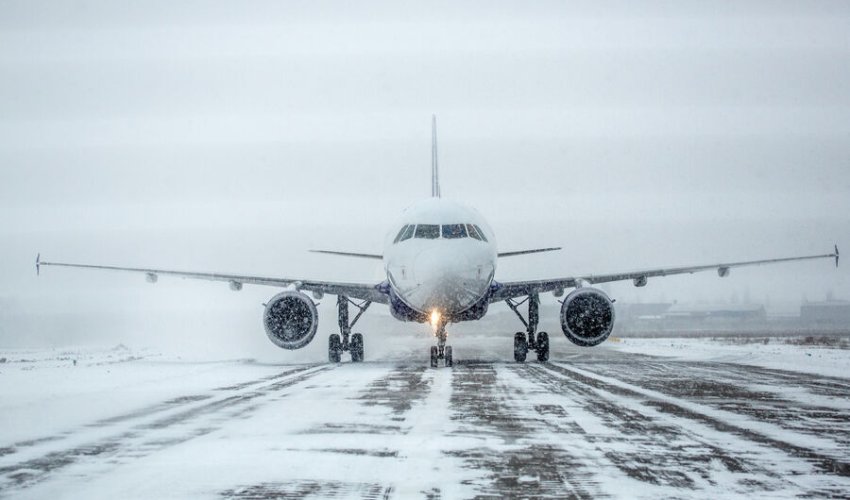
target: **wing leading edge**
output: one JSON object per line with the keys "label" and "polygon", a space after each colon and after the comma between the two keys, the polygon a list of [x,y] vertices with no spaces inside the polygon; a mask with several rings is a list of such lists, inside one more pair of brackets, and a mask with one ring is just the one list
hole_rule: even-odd
{"label": "wing leading edge", "polygon": [[299,290],[337,295],[342,295],[357,299],[386,304],[389,299],[380,284],[332,282],[244,275],[215,273],[209,273],[173,270],[83,264],[52,262],[42,261],[39,254],[36,260],[37,273],[42,266],[49,266],[116,271],[132,272],[145,274],[150,282],[156,281],[159,275],[213,281],[229,282],[232,289],[239,290],[243,284],[248,284],[283,287],[294,286]]}
{"label": "wing leading edge", "polygon": [[317,253],[351,257],[381,260],[383,255],[375,254],[359,253],[328,250],[321,250],[311,249],[310,252]]}
{"label": "wing leading edge", "polygon": [[640,271],[550,279],[522,281],[502,282],[495,283],[495,289],[490,298],[490,302],[497,302],[516,297],[537,293],[542,293],[576,287],[582,284],[597,284],[618,281],[633,280],[636,286],[644,286],[648,278],[682,274],[690,274],[703,271],[716,270],[721,277],[727,276],[731,268],[738,267],[827,258],[834,258],[838,267],[839,252],[836,244],[834,253],[815,255],[758,260],[691,266],[652,269]]}
{"label": "wing leading edge", "polygon": [[518,251],[502,252],[498,253],[497,255],[499,258],[506,257],[531,254],[537,253],[546,252],[561,250],[563,247],[551,247],[547,248],[543,248],[523,250]]}

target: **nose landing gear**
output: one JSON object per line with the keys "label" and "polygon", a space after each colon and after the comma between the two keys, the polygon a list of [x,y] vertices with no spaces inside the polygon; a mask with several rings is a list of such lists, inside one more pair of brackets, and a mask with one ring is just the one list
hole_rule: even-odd
{"label": "nose landing gear", "polygon": [[[514,358],[516,362],[521,363],[525,362],[529,350],[536,351],[538,362],[546,362],[549,358],[549,340],[548,333],[544,332],[536,332],[539,321],[539,297],[536,293],[528,296],[525,300],[518,302],[508,298],[505,302],[514,312],[526,327],[527,332],[517,332],[514,337]],[[528,302],[528,320],[527,322],[517,308],[525,302]]]}
{"label": "nose landing gear", "polygon": [[[351,355],[351,362],[362,362],[364,358],[364,344],[363,335],[360,333],[351,334],[351,329],[371,304],[371,301],[365,301],[358,304],[347,297],[341,295],[337,297],[338,313],[338,321],[340,330],[340,334],[333,334],[329,335],[328,352],[329,363],[340,363],[342,352],[349,351]],[[349,322],[348,306],[351,303],[360,310],[353,320]]]}
{"label": "nose landing gear", "polygon": [[446,345],[447,335],[445,321],[441,320],[437,326],[435,334],[437,338],[437,345],[431,347],[430,354],[430,364],[432,368],[436,368],[439,364],[439,360],[443,359],[446,367],[453,367],[453,356],[452,347]]}

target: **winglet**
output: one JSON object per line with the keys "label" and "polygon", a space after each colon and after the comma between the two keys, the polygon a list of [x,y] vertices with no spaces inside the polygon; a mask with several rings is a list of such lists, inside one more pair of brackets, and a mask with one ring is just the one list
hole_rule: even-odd
{"label": "winglet", "polygon": [[436,116],[432,114],[432,197],[439,198],[441,197],[439,180],[438,167],[437,141],[436,130]]}
{"label": "winglet", "polygon": [[839,264],[839,250],[837,246],[837,244],[835,244],[834,251],[835,249],[834,255],[835,259],[835,263],[836,267],[837,268]]}
{"label": "winglet", "polygon": [[40,257],[40,253],[38,253],[37,256],[35,264],[37,272],[37,276],[41,275],[40,274],[40,264],[41,266]]}

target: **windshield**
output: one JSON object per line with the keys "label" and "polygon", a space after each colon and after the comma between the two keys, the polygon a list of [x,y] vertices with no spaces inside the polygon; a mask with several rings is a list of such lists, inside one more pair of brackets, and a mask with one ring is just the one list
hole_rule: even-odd
{"label": "windshield", "polygon": [[393,242],[394,243],[398,243],[402,237],[402,236],[408,227],[408,225],[406,225],[401,228]]}
{"label": "windshield", "polygon": [[434,239],[439,238],[440,234],[440,225],[424,224],[420,224],[416,226],[415,233],[415,238]]}
{"label": "windshield", "polygon": [[402,227],[399,231],[393,243],[399,243],[414,237],[420,239],[457,239],[470,237],[482,241],[488,241],[478,225],[459,223],[457,224],[446,224],[442,225],[434,224],[409,224]]}
{"label": "windshield", "polygon": [[472,227],[474,227],[480,238],[482,240],[486,242],[488,241],[482,229],[477,225],[473,224]]}
{"label": "windshield", "polygon": [[412,237],[414,233],[415,225],[412,224],[405,227],[403,232],[400,235],[399,241],[404,241],[411,238]]}
{"label": "windshield", "polygon": [[449,239],[459,238],[463,238],[467,237],[467,232],[464,224],[451,224],[447,225],[442,225],[442,237]]}

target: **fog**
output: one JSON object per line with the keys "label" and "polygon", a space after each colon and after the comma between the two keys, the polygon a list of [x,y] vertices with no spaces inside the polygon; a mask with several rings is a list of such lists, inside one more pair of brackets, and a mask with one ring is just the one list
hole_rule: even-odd
{"label": "fog", "polygon": [[[385,233],[404,207],[430,194],[430,115],[438,115],[442,195],[477,207],[495,228],[500,251],[559,245],[564,251],[501,260],[497,280],[538,278],[831,252],[833,243],[850,250],[850,8],[846,2],[463,2],[165,2],[3,1],[0,14],[0,346],[101,342],[150,342],[196,349],[217,346],[236,355],[275,350],[261,330],[261,306],[276,290],[249,286],[235,294],[224,284],[166,279],[149,286],[141,276],[49,268],[37,279],[33,265],[37,251],[48,260],[348,281],[381,281],[381,268],[373,261],[309,254],[310,247],[379,254]],[[646,288],[614,283],[606,289],[620,301],[724,301],[742,298],[793,308],[803,299],[850,298],[848,270],[823,261],[735,270],[723,281],[712,273],[650,280]],[[419,333],[426,327],[394,322],[380,305],[367,312],[369,327]],[[332,299],[325,298],[318,339],[336,327]],[[519,324],[492,326],[513,331]]]}

